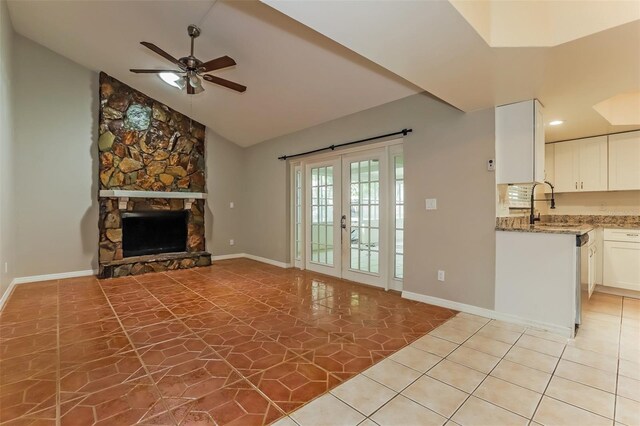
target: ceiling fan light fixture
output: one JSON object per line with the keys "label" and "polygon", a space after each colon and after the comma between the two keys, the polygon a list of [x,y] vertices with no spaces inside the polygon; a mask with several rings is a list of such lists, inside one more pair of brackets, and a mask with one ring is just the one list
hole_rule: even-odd
{"label": "ceiling fan light fixture", "polygon": [[183,87],[185,86],[181,87],[181,76],[171,72],[164,72],[158,74],[161,79],[167,84],[180,89],[185,88]]}
{"label": "ceiling fan light fixture", "polygon": [[197,75],[194,73],[192,73],[189,77],[189,83],[191,87],[195,89],[200,88],[202,87],[201,82]]}
{"label": "ceiling fan light fixture", "polygon": [[193,91],[194,89],[194,94],[198,94],[203,92],[206,90],[201,86],[203,85],[199,85],[199,86],[194,88]]}
{"label": "ceiling fan light fixture", "polygon": [[[205,90],[202,84],[201,74],[210,72],[236,65],[236,62],[227,55],[204,62],[194,56],[194,41],[200,34],[200,29],[194,25],[188,26],[188,33],[191,40],[191,46],[190,55],[182,58],[178,59],[154,44],[146,41],[141,41],[140,44],[177,66],[178,69],[167,70],[149,69],[130,69],[131,72],[138,74],[157,74],[167,84],[182,90],[186,90],[189,95],[201,93]],[[244,92],[247,87],[206,73],[203,78],[208,82],[240,92]]]}

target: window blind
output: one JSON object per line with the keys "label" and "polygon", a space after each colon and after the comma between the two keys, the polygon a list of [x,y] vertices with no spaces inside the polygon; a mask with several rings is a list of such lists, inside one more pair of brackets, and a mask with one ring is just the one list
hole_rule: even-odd
{"label": "window blind", "polygon": [[531,191],[532,185],[509,185],[507,194],[508,198],[508,204],[509,208],[530,208],[530,203]]}

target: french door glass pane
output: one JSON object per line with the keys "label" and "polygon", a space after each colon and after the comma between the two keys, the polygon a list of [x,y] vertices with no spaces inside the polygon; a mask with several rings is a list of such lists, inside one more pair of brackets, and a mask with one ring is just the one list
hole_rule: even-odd
{"label": "french door glass pane", "polygon": [[300,261],[302,254],[302,249],[301,251],[302,243],[302,172],[299,168],[295,172],[295,234],[294,238],[295,244],[295,259]]}
{"label": "french door glass pane", "polygon": [[334,230],[333,217],[333,166],[326,166],[322,167],[316,167],[311,169],[311,193],[312,197],[311,216],[311,261],[317,263],[328,265],[333,265],[334,261],[334,255],[333,234]]}
{"label": "french door glass pane", "polygon": [[404,222],[404,164],[402,155],[398,155],[394,157],[394,163],[395,195],[394,193],[395,203],[395,257],[394,278],[403,279],[403,272]]}
{"label": "french door glass pane", "polygon": [[350,163],[350,220],[351,226],[350,247],[350,268],[357,271],[379,273],[379,230],[380,226],[379,219],[380,187],[379,182],[380,175],[378,159],[354,162]]}

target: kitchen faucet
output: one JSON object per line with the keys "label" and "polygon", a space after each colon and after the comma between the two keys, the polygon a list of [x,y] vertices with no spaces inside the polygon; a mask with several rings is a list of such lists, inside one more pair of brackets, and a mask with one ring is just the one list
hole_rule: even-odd
{"label": "kitchen faucet", "polygon": [[535,218],[534,207],[534,201],[550,201],[550,208],[555,209],[554,187],[549,181],[544,181],[551,189],[551,199],[549,200],[545,198],[543,199],[537,199],[539,200],[534,199],[534,194],[537,183],[534,183],[531,189],[531,201],[530,206],[531,210],[530,215],[530,223],[532,226],[535,222],[540,220],[540,217]]}

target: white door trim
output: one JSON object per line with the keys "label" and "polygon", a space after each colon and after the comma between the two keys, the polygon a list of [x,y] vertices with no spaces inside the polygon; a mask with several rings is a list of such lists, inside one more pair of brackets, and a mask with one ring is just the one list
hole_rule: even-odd
{"label": "white door trim", "polygon": [[[307,220],[309,216],[307,200],[309,196],[308,185],[307,166],[311,164],[320,163],[324,161],[329,162],[333,160],[341,161],[342,157],[373,150],[381,149],[386,152],[388,180],[389,185],[385,185],[388,198],[388,220],[386,236],[388,243],[385,257],[388,261],[384,288],[401,291],[403,287],[402,279],[395,278],[395,204],[394,195],[395,181],[393,156],[403,152],[403,137],[391,140],[347,148],[332,152],[322,153],[300,159],[289,160],[290,172],[290,201],[291,205],[290,214],[290,264],[303,270],[307,268],[307,243],[310,238],[310,225]],[[303,177],[302,196],[304,213],[302,219],[302,238],[304,242],[302,246],[301,260],[296,261],[295,244],[295,172],[298,167],[301,168]],[[334,209],[334,214],[338,216],[338,227],[341,213],[338,209]],[[328,273],[328,275],[337,275]],[[338,168],[342,171],[342,167]]]}

